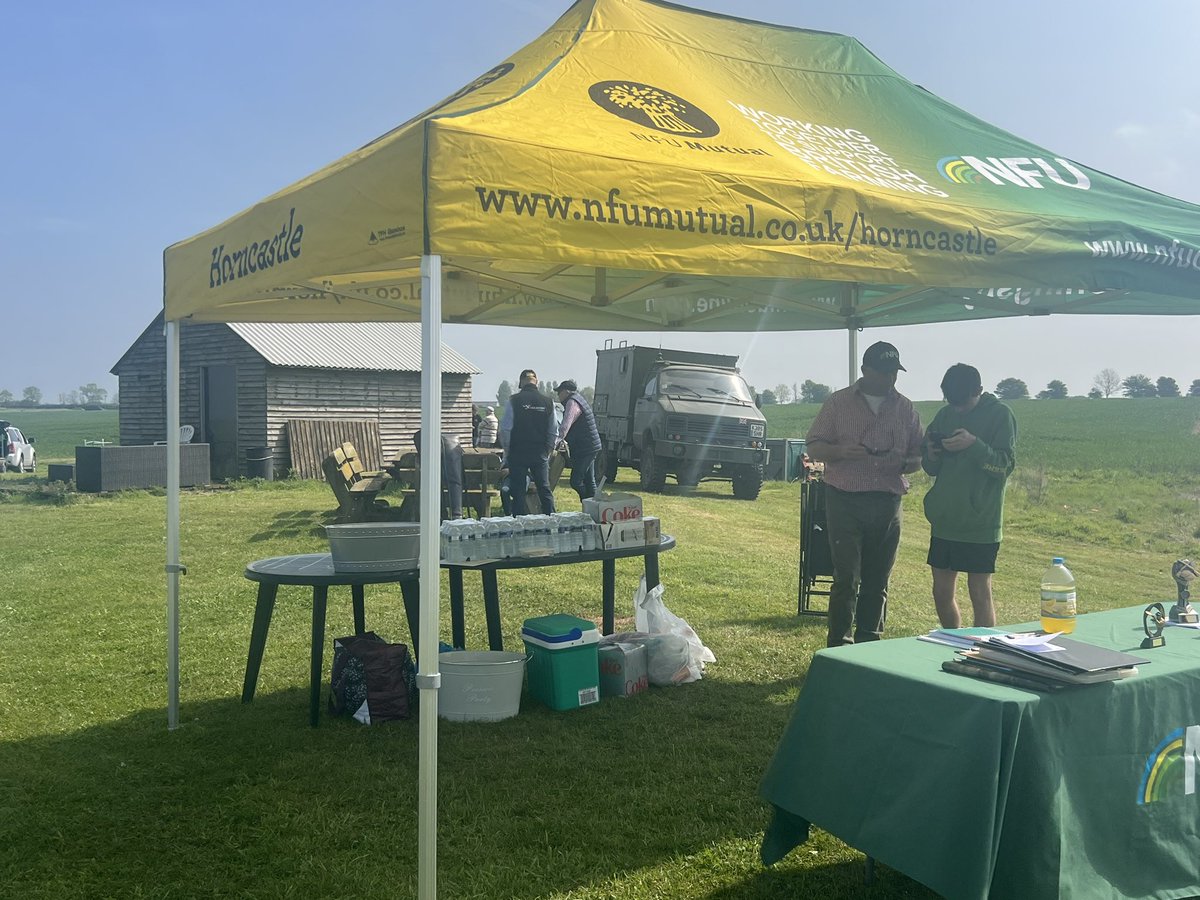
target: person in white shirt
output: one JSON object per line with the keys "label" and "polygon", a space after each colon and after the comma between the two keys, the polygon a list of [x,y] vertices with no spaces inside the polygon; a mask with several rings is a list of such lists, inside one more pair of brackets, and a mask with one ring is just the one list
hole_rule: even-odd
{"label": "person in white shirt", "polygon": [[485,409],[485,414],[480,424],[478,446],[489,448],[498,446],[499,422],[495,414],[494,407],[488,405]]}

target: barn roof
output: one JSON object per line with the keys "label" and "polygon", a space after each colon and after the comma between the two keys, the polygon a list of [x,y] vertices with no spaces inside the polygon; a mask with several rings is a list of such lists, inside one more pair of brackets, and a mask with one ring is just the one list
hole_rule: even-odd
{"label": "barn roof", "polygon": [[[421,368],[421,327],[419,323],[381,322],[337,323],[228,323],[227,327],[244,340],[270,364],[284,367],[325,368],[353,370],[419,372]],[[442,373],[470,375],[479,374],[480,370],[464,356],[442,343]],[[153,332],[162,333],[163,317],[161,311],[110,371],[118,375],[125,360],[143,338]]]}
{"label": "barn roof", "polygon": [[[340,322],[336,323],[229,323],[229,327],[265,358],[269,364],[294,367],[417,372],[421,371],[421,328],[419,323],[381,322],[361,323]],[[445,374],[478,374],[479,370],[461,354],[442,344],[442,369]]]}

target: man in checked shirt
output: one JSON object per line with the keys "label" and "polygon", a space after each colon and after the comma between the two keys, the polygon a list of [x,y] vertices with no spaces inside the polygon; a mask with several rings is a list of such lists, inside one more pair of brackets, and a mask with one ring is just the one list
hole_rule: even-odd
{"label": "man in checked shirt", "polygon": [[905,371],[896,348],[891,343],[877,342],[866,349],[861,366],[862,377],[851,386],[833,393],[823,404],[806,437],[806,451],[812,459],[825,463],[826,524],[834,570],[829,606],[827,647],[880,639],[884,628],[889,577],[897,552],[901,527],[901,499],[909,486],[905,475],[920,468],[923,430],[911,402],[894,389],[898,371]]}

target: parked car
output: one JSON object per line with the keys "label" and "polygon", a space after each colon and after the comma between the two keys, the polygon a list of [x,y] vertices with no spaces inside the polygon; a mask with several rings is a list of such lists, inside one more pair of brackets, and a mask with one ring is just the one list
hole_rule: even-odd
{"label": "parked car", "polygon": [[36,471],[36,451],[34,447],[32,438],[28,439],[22,433],[19,428],[6,421],[0,420],[0,473],[4,472],[8,467],[21,472],[27,471],[32,472]]}

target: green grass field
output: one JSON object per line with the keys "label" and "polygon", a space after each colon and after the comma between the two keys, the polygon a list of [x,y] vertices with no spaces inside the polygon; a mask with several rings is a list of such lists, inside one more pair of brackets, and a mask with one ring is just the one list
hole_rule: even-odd
{"label": "green grass field", "polygon": [[[321,550],[334,499],[325,484],[307,482],[242,483],[183,496],[182,728],[169,734],[165,726],[164,502],[160,490],[100,496],[65,494],[34,475],[0,475],[0,692],[0,877],[11,895],[32,898],[263,896],[293,897],[412,896],[416,891],[417,733],[415,720],[369,728],[338,719],[306,724],[310,599],[302,589],[282,588],[254,704],[239,703],[255,590],[241,572],[253,558]],[[769,871],[758,863],[758,845],[769,815],[755,790],[815,652],[824,645],[824,620],[796,617],[798,485],[769,482],[757,503],[734,502],[727,484],[703,485],[691,496],[647,495],[645,506],[679,542],[661,561],[666,605],[689,621],[717,656],[702,681],[570,713],[551,712],[526,699],[519,717],[495,724],[440,723],[439,895],[451,898],[904,898],[933,896],[907,877],[881,866],[871,889],[862,887],[862,856],[823,832]],[[1197,401],[1062,401],[1014,403],[1021,432],[995,589],[1000,622],[1030,621],[1038,611],[1038,578],[1051,555],[1065,555],[1075,575],[1084,612],[1175,598],[1169,567],[1178,556],[1200,556],[1200,481]],[[505,642],[515,648],[523,619],[551,612],[600,617],[599,566],[500,574]],[[936,626],[924,557],[928,533],[919,505],[928,481],[919,474],[905,502],[905,526],[889,607],[888,636],[915,635]],[[54,426],[15,410],[9,417],[36,435],[41,459],[65,458],[107,413],[71,413]],[[396,588],[367,589],[367,624],[391,640],[410,641]],[[802,435],[816,408],[792,405],[767,410],[773,436]],[[468,646],[486,646],[480,586],[467,578]],[[332,590],[327,638],[352,632],[348,591]],[[628,615],[639,566],[624,560],[617,567],[618,616]],[[622,469],[619,486],[636,490],[636,474]],[[575,508],[572,493],[560,489],[560,507]],[[443,603],[442,635],[448,639],[450,614]],[[927,421],[937,404],[920,405]]]}
{"label": "green grass field", "polygon": [[74,460],[74,448],[89,440],[104,440],[115,443],[119,439],[118,410],[113,410],[0,408],[0,419],[11,421],[21,429],[28,439],[32,437],[37,453],[39,463]]}

